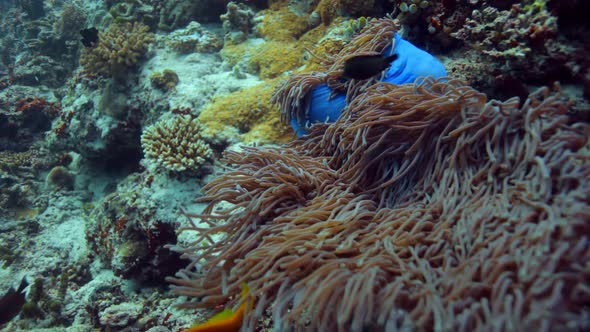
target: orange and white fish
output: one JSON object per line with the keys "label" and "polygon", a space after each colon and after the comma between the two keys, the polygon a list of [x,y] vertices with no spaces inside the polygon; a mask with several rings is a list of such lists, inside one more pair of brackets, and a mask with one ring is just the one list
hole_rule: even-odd
{"label": "orange and white fish", "polygon": [[[251,300],[245,300],[235,311],[230,308],[226,308],[222,311],[216,314],[204,323],[197,324],[182,332],[236,332],[240,330],[243,320],[247,305],[251,304]],[[244,282],[242,286],[241,299],[245,299],[249,292],[249,286]]]}

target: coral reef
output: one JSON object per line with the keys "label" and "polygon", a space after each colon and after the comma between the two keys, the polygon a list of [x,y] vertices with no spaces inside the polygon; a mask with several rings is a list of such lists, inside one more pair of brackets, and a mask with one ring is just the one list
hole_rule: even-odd
{"label": "coral reef", "polygon": [[154,42],[154,35],[149,32],[149,27],[141,23],[132,23],[116,24],[112,26],[105,32],[99,32],[99,41],[97,46],[93,48],[84,48],[80,58],[80,63],[86,71],[100,75],[107,76],[123,76],[144,58],[150,44]]}
{"label": "coral reef", "polygon": [[197,19],[202,22],[211,21],[218,18],[225,8],[225,1],[210,0],[200,1],[173,0],[169,1],[156,1],[161,3],[162,8],[159,13],[159,17],[158,28],[168,32]]}
{"label": "coral reef", "polygon": [[26,151],[33,145],[35,141],[51,128],[51,121],[56,117],[60,110],[60,104],[53,99],[49,99],[35,94],[48,95],[36,89],[24,89],[14,86],[12,86],[0,93],[0,129],[0,150]]}
{"label": "coral reef", "polygon": [[342,14],[342,5],[340,0],[320,0],[314,12],[318,14],[320,18],[322,23],[327,26],[331,24],[334,19]]}
{"label": "coral reef", "polygon": [[287,125],[280,123],[280,114],[276,107],[272,107],[270,102],[276,82],[270,82],[243,89],[226,96],[217,98],[201,111],[199,119],[205,128],[204,135],[216,142],[235,142],[241,140],[246,142],[275,143],[288,141],[292,136],[291,131]]}
{"label": "coral reef", "polygon": [[80,43],[78,37],[79,30],[86,24],[87,14],[79,6],[72,4],[65,4],[58,7],[50,7],[43,17],[30,21],[31,17],[19,18],[19,11],[6,14],[16,16],[12,29],[3,32],[3,38],[0,38],[0,43],[6,43],[3,62],[8,64],[11,68],[10,79],[12,84],[20,84],[32,86],[38,85],[58,88],[64,84],[68,76],[78,65],[78,51]]}
{"label": "coral reef", "polygon": [[537,85],[555,81],[567,82],[584,81],[584,76],[590,65],[581,55],[586,50],[578,36],[588,34],[588,27],[581,24],[576,24],[575,33],[568,33],[571,29],[570,20],[560,20],[571,5],[583,8],[580,4],[567,4],[544,0],[504,1],[482,1],[404,0],[396,2],[396,18],[401,24],[400,33],[409,40],[426,49],[450,54],[451,58],[449,66],[454,68],[454,77],[470,79],[468,84],[498,99],[505,99],[514,96],[513,91],[517,91],[520,98],[524,97],[528,93],[529,85]]}
{"label": "coral reef", "polygon": [[[590,191],[590,126],[582,123],[568,124],[568,102],[545,88],[531,95],[520,109],[517,98],[506,101],[487,100],[486,96],[456,81],[423,80],[409,85],[375,84],[353,100],[336,123],[315,125],[309,136],[282,147],[247,148],[242,152],[228,152],[224,158],[233,168],[204,187],[205,196],[198,200],[209,204],[186,231],[194,234],[189,247],[175,247],[193,261],[173,279],[175,293],[196,298],[185,307],[211,307],[225,302],[228,294],[237,294],[243,282],[248,282],[255,305],[249,312],[243,327],[253,330],[261,318],[272,317],[275,329],[286,330],[348,331],[409,329],[424,330],[486,331],[493,328],[525,330],[548,329],[588,329],[586,306],[590,276],[587,215]],[[228,234],[219,241],[205,242],[217,233]]]}
{"label": "coral reef", "polygon": [[125,23],[140,22],[148,26],[153,27],[157,25],[159,18],[159,14],[162,10],[164,4],[159,1],[143,1],[137,0],[135,1],[124,1],[113,3],[109,1],[109,7],[108,12],[114,19],[114,23]]}
{"label": "coral reef", "polygon": [[428,50],[436,50],[440,52],[445,52],[459,44],[450,34],[463,27],[466,19],[474,9],[479,8],[474,4],[464,1],[430,0],[426,1],[420,0],[405,0],[401,1],[396,1],[396,7],[394,13],[397,13],[396,19],[400,22],[402,36],[419,46]]}
{"label": "coral reef", "polygon": [[[588,62],[576,60],[582,46],[566,39],[564,35],[559,35],[557,20],[546,6],[545,1],[531,1],[511,5],[508,9],[502,10],[492,7],[486,7],[482,9],[474,9],[461,29],[451,33],[452,36],[467,43],[471,49],[464,53],[464,57],[455,60],[460,62],[464,59],[475,59],[480,63],[475,70],[482,73],[471,75],[473,79],[469,83],[498,98],[508,98],[515,95],[522,97],[528,93],[527,84],[538,84],[543,82],[559,80],[563,82],[571,81],[576,77],[582,78],[584,73],[590,66]],[[462,75],[463,71],[459,70],[457,74]],[[465,76],[471,76],[468,71]]]}
{"label": "coral reef", "polygon": [[12,214],[19,218],[26,217],[36,214],[36,209],[39,208],[37,197],[41,191],[45,190],[45,187],[40,179],[44,173],[54,167],[60,167],[67,166],[70,162],[68,154],[52,154],[46,150],[32,147],[25,151],[20,152],[8,150],[0,150],[0,215],[4,216]]}
{"label": "coral reef", "polygon": [[223,41],[215,34],[209,31],[197,22],[194,21],[189,23],[187,27],[173,31],[166,38],[166,44],[178,53],[183,54],[197,52],[213,53],[219,51],[223,46]]}
{"label": "coral reef", "polygon": [[65,167],[60,165],[52,168],[49,172],[47,176],[46,181],[48,187],[54,189],[60,189],[71,190],[74,188],[75,180],[75,176]]}
{"label": "coral reef", "polygon": [[473,48],[496,59],[503,59],[514,60],[514,58],[525,59],[530,59],[533,52],[543,51],[546,41],[557,34],[557,19],[551,16],[545,8],[533,7],[529,9],[514,6],[509,10],[501,11],[493,7],[487,7],[481,10],[474,10],[470,18],[466,20],[465,25],[458,31],[451,35],[468,43]]}
{"label": "coral reef", "polygon": [[39,276],[34,279],[30,287],[27,300],[23,307],[22,314],[25,318],[36,320],[45,320],[47,325],[57,325],[61,323],[69,324],[71,321],[65,320],[62,315],[66,302],[66,294],[71,284],[76,287],[87,282],[91,277],[88,265],[84,264],[83,266],[67,265],[55,276],[48,277],[44,276]]}
{"label": "coral reef", "polygon": [[[141,158],[141,146],[140,142],[141,124],[144,115],[141,110],[142,105],[131,92],[127,84],[120,84],[111,79],[105,79],[82,71],[77,74],[70,82],[69,90],[62,99],[62,107],[57,118],[53,123],[51,130],[47,133],[44,145],[53,151],[74,151],[86,158],[98,163],[106,163],[127,161],[135,166]],[[148,77],[147,84],[148,89],[152,89]]]}
{"label": "coral reef", "polygon": [[257,34],[268,40],[272,40],[286,42],[292,42],[298,39],[309,30],[306,17],[304,16],[299,16],[294,13],[287,7],[280,7],[276,9],[269,9],[261,11],[257,18],[262,17],[261,22],[256,25],[254,29]]}
{"label": "coral reef", "polygon": [[202,23],[211,22],[218,20],[219,16],[224,12],[226,1],[210,0],[191,1],[181,0],[171,0],[167,1],[157,0],[116,0],[107,2],[108,10],[110,15],[115,23],[134,22],[141,22],[149,26],[153,29],[157,29],[168,32],[185,26],[192,21],[198,21]]}
{"label": "coral reef", "polygon": [[320,39],[325,34],[326,28],[322,26],[311,29],[307,25],[305,17],[297,16],[286,7],[272,7],[262,11],[254,19],[260,22],[254,28],[256,34],[264,38],[264,43],[259,39],[236,45],[226,45],[220,53],[232,67],[236,67],[249,73],[258,75],[263,79],[275,78],[284,73],[300,67],[303,63],[305,48],[312,48]]}
{"label": "coral reef", "polygon": [[39,55],[41,56],[29,57],[24,57],[22,63],[14,68],[12,74],[12,84],[19,84],[27,86],[46,86],[56,88],[62,85],[65,81],[69,72],[61,63],[48,56]]}
{"label": "coral reef", "polygon": [[152,73],[150,79],[152,86],[158,89],[165,91],[170,91],[175,89],[179,81],[178,75],[173,70],[165,69],[161,72],[156,72]]}
{"label": "coral reef", "polygon": [[72,3],[65,3],[62,8],[61,13],[58,19],[54,25],[54,29],[58,35],[66,39],[78,39],[80,29],[86,24],[87,16],[82,8]]}
{"label": "coral reef", "polygon": [[261,79],[270,79],[275,78],[290,70],[297,68],[302,64],[302,47],[292,43],[285,44],[284,42],[276,41],[268,41],[259,47],[258,52],[253,53],[248,63],[249,72],[257,73]]}
{"label": "coral reef", "polygon": [[161,120],[157,123],[145,129],[141,137],[141,142],[145,157],[147,162],[158,166],[170,171],[176,172],[189,171],[197,173],[204,164],[212,158],[213,152],[209,146],[203,139],[203,134],[204,126],[200,124],[198,120],[189,115],[179,115],[173,117]]}
{"label": "coral reef", "polygon": [[[120,184],[118,190],[106,196],[98,203],[87,218],[86,236],[91,252],[99,257],[100,261],[121,277],[148,284],[156,284],[162,281],[164,277],[174,270],[173,266],[179,266],[179,257],[162,246],[176,240],[174,225],[170,220],[171,216],[163,212],[162,208],[157,199],[149,199],[150,195],[161,195],[155,193],[154,175],[137,174],[128,178]],[[136,190],[139,186],[143,190]]]}
{"label": "coral reef", "polygon": [[253,23],[254,13],[251,8],[250,8],[244,4],[231,1],[227,4],[227,12],[220,16],[224,33],[224,38],[226,43],[238,44],[246,40],[254,24]]}

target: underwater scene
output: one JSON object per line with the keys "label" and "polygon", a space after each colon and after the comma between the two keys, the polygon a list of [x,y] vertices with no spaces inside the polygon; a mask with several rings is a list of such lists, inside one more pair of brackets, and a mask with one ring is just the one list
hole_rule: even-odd
{"label": "underwater scene", "polygon": [[359,332],[430,331],[590,331],[590,0],[0,0],[0,331],[132,332],[279,331]]}

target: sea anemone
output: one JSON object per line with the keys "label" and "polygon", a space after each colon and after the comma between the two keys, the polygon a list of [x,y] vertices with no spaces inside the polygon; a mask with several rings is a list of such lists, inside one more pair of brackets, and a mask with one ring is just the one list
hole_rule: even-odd
{"label": "sea anemone", "polygon": [[[269,312],[276,330],[319,331],[372,331],[400,329],[469,331],[504,330],[581,330],[589,328],[587,319],[590,290],[590,222],[590,126],[580,123],[568,124],[568,103],[557,93],[544,88],[529,96],[520,108],[517,97],[501,103],[458,82],[423,79],[411,84],[376,83],[353,100],[334,124],[314,124],[309,135],[282,147],[259,147],[226,153],[225,160],[232,168],[205,186],[201,201],[209,204],[201,215],[191,215],[192,226],[184,230],[195,233],[194,243],[173,248],[193,261],[171,280],[175,294],[193,297],[197,300],[185,303],[184,307],[210,307],[223,303],[229,294],[239,294],[242,282],[247,282],[256,303],[242,326],[251,331]],[[226,234],[220,241],[212,241],[213,234]]]}

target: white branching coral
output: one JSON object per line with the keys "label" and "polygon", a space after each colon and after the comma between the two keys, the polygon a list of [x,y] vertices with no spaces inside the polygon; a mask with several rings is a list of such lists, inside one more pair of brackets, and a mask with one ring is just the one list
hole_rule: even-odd
{"label": "white branching coral", "polygon": [[203,164],[212,157],[212,151],[210,147],[202,138],[203,125],[189,115],[182,115],[162,120],[146,129],[142,135],[141,140],[143,151],[147,160],[167,169],[173,171],[198,171]]}

